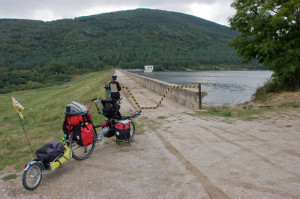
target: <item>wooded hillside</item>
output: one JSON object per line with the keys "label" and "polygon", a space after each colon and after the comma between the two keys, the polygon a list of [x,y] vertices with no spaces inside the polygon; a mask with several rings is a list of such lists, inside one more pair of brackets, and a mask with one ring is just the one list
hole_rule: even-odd
{"label": "wooded hillside", "polygon": [[[237,33],[232,31],[227,27],[189,15],[173,12],[145,9],[136,9],[138,10],[123,11],[70,19],[66,19],[48,22],[30,20],[8,19],[0,19],[0,92],[7,92],[12,89],[34,87],[70,80],[70,75],[93,70],[99,70],[111,67],[128,68],[141,68],[148,64],[155,65],[155,70],[183,70],[190,69],[199,70],[207,69],[212,65],[217,66],[224,65],[233,67],[241,65],[241,61],[234,49],[228,47],[228,41],[236,37]],[[247,68],[256,69],[262,67],[257,65],[248,65]]]}

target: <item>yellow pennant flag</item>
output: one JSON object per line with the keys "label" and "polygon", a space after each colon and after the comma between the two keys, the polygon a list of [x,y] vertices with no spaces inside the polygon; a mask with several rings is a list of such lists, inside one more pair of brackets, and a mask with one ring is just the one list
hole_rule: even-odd
{"label": "yellow pennant flag", "polygon": [[23,118],[23,112],[24,108],[16,99],[12,97],[13,106],[21,118]]}

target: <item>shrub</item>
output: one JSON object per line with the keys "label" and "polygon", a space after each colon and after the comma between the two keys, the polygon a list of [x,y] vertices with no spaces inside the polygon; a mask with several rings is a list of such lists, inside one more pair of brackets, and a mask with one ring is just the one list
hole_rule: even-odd
{"label": "shrub", "polygon": [[285,91],[289,91],[291,90],[290,86],[289,79],[283,77],[275,74],[273,74],[272,78],[271,78],[262,86],[257,89],[254,95],[254,101],[265,101],[267,98],[267,94],[272,93],[277,93]]}

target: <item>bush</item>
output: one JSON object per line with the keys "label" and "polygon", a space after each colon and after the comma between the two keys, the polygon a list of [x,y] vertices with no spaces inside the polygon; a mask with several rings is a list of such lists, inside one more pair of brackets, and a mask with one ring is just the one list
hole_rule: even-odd
{"label": "bush", "polygon": [[265,84],[257,89],[254,95],[254,101],[258,100],[259,101],[265,101],[267,98],[267,94],[272,93],[277,93],[285,91],[290,91],[291,89],[289,86],[289,81],[288,79],[284,79],[278,75],[274,74],[272,78],[268,80]]}

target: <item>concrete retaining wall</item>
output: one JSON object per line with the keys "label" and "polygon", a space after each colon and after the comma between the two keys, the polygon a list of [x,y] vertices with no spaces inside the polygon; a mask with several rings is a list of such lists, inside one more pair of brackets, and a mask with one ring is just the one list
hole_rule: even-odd
{"label": "concrete retaining wall", "polygon": [[[198,88],[190,89],[175,88],[171,88],[166,96],[184,105],[193,109],[199,109],[199,90]],[[169,86],[177,86],[174,84],[172,84],[158,80],[142,76],[122,70],[120,70],[120,71],[128,76],[131,76],[131,78],[142,84],[146,87],[154,91],[163,95],[166,91]],[[202,93],[202,98],[206,95],[203,91]]]}

